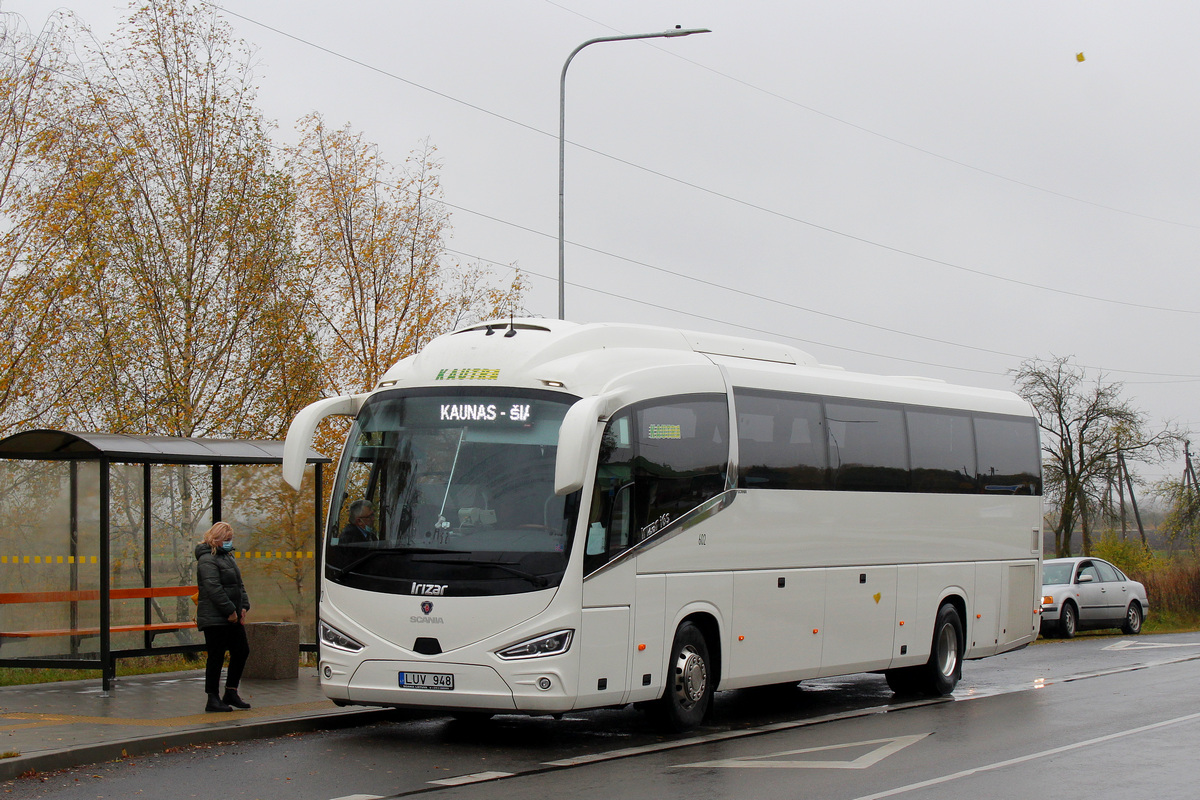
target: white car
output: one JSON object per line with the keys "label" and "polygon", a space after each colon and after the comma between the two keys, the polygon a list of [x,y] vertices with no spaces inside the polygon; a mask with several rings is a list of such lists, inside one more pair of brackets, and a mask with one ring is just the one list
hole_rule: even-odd
{"label": "white car", "polygon": [[1078,630],[1102,628],[1119,628],[1126,634],[1136,634],[1140,632],[1149,604],[1144,584],[1130,579],[1110,562],[1094,557],[1047,559],[1043,564],[1043,590],[1041,624],[1042,635],[1072,638]]}

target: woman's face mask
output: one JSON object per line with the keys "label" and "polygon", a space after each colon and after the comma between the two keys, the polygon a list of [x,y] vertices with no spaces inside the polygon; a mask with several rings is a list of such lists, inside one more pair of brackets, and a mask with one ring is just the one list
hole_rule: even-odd
{"label": "woman's face mask", "polygon": [[221,544],[221,549],[226,552],[231,552],[234,548],[232,539],[227,540]]}

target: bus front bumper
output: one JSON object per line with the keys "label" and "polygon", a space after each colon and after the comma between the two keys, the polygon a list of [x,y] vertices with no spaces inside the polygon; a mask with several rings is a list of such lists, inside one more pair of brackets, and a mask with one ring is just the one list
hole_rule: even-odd
{"label": "bus front bumper", "polygon": [[512,670],[503,675],[491,666],[445,662],[385,660],[366,660],[354,667],[323,660],[319,669],[324,694],[336,702],[415,708],[478,710],[505,712],[551,714],[569,711],[573,703],[561,673],[546,658],[512,663]]}

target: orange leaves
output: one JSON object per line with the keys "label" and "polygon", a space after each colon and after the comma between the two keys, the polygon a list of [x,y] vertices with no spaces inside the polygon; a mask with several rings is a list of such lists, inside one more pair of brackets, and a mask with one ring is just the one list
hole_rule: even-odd
{"label": "orange leaves", "polygon": [[[84,59],[32,75],[5,72],[7,64],[39,63],[38,58],[0,59],[0,99],[30,97],[27,112],[0,118],[0,223],[0,287],[0,432],[38,418],[94,429],[185,435],[278,437],[299,408],[323,394],[368,389],[392,363],[466,320],[506,314],[518,306],[524,289],[520,278],[498,287],[485,270],[448,261],[443,246],[449,230],[434,147],[422,145],[399,168],[388,163],[377,147],[350,128],[329,131],[317,114],[300,121],[302,138],[286,170],[278,165],[257,106],[246,49],[210,11],[191,0],[154,0],[134,9],[127,28],[106,46],[85,38],[57,50],[43,43],[42,56],[78,50]],[[5,56],[17,47],[4,30]]]}

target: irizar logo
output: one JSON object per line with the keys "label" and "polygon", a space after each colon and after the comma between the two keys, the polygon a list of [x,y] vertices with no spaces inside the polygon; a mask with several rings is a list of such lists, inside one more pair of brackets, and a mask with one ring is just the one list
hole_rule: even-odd
{"label": "irizar logo", "polygon": [[449,585],[442,585],[418,583],[411,583],[410,594],[417,595],[444,596]]}

